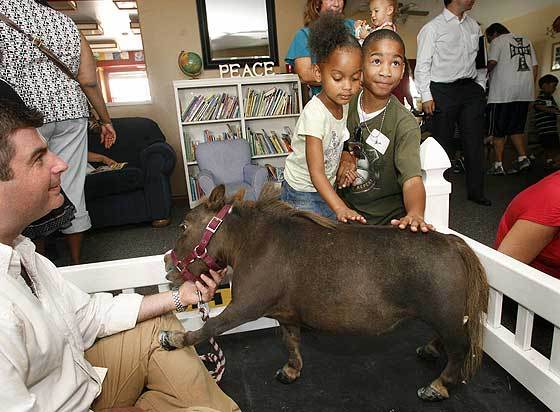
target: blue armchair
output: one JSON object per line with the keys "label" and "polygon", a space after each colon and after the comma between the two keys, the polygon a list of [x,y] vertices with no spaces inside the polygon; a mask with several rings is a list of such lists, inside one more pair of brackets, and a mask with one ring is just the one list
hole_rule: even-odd
{"label": "blue armchair", "polygon": [[199,144],[196,149],[196,157],[199,168],[198,183],[207,197],[217,185],[224,184],[226,189],[226,195],[233,195],[240,189],[245,189],[245,200],[256,200],[268,178],[267,168],[251,164],[251,156],[249,144],[245,139],[237,139]]}

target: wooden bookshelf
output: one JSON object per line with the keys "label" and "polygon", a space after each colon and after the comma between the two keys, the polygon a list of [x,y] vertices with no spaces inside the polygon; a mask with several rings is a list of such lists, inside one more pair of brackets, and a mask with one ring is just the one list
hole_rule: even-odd
{"label": "wooden bookshelf", "polygon": [[201,202],[195,179],[198,174],[198,167],[195,156],[196,145],[202,142],[240,138],[247,139],[251,145],[253,163],[263,165],[268,163],[276,167],[283,166],[290,145],[281,137],[294,130],[302,105],[301,85],[296,74],[280,74],[270,76],[218,79],[182,80],[173,82],[183,162],[190,207],[195,207]]}

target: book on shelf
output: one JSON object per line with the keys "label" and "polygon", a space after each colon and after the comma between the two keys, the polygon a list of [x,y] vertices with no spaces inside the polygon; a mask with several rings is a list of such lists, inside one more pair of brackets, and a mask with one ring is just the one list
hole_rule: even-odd
{"label": "book on shelf", "polygon": [[182,122],[190,122],[226,119],[239,117],[239,104],[238,97],[230,95],[226,93],[216,93],[218,94],[200,95],[193,95],[192,99],[187,103],[181,117]]}
{"label": "book on shelf", "polygon": [[226,124],[227,129],[219,133],[209,129],[205,129],[202,133],[204,138],[201,140],[193,139],[191,136],[185,135],[185,145],[187,162],[191,162],[196,160],[196,148],[199,143],[209,142],[238,139],[242,138],[241,125],[237,123],[233,124]]}
{"label": "book on shelf", "polygon": [[283,153],[287,153],[292,151],[291,149],[291,145],[288,149],[288,147],[285,143],[277,134],[273,129],[270,134],[272,140],[279,146],[280,146],[282,154]]}
{"label": "book on shelf", "polygon": [[189,183],[191,194],[191,199],[192,201],[196,201],[204,197],[204,193],[201,188],[198,181],[198,176],[189,176]]}
{"label": "book on shelf", "polygon": [[298,109],[297,106],[297,88],[293,88],[288,92],[279,87],[273,87],[267,90],[256,90],[249,87],[245,101],[245,117],[261,117],[282,115],[289,114],[296,114]]}
{"label": "book on shelf", "polygon": [[276,167],[270,164],[265,164],[266,169],[267,168],[270,181],[279,183],[283,182],[284,178],[284,167]]}
{"label": "book on shelf", "polygon": [[[291,144],[291,136],[285,136],[285,130],[281,132],[274,130],[268,130],[262,129],[259,131],[255,131],[248,127],[247,128],[247,138],[251,147],[251,151],[254,156],[280,154],[288,153],[292,151]],[[289,126],[287,130],[291,130]]]}

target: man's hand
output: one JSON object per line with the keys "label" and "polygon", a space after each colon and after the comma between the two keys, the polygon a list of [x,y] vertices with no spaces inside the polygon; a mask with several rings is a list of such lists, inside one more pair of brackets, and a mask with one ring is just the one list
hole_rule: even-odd
{"label": "man's hand", "polygon": [[427,101],[422,103],[422,107],[425,114],[432,115],[433,115],[436,106],[434,100],[429,100]]}
{"label": "man's hand", "polygon": [[227,272],[227,268],[217,271],[210,270],[210,276],[203,274],[202,273],[201,278],[204,283],[197,281],[195,283],[189,282],[184,282],[179,289],[179,294],[181,302],[185,307],[192,304],[198,304],[198,296],[197,292],[198,290],[201,294],[203,302],[208,302],[213,298],[218,285],[220,284]]}
{"label": "man's hand", "polygon": [[349,152],[343,151],[342,153],[337,172],[337,176],[336,183],[339,189],[347,187],[358,177],[356,170],[356,160],[354,156]]}
{"label": "man's hand", "polygon": [[397,226],[401,229],[406,229],[409,225],[411,232],[417,232],[420,228],[420,231],[426,233],[430,231],[434,231],[434,226],[425,222],[423,217],[418,215],[409,214],[404,217],[400,219],[394,219],[390,222],[392,226]]}

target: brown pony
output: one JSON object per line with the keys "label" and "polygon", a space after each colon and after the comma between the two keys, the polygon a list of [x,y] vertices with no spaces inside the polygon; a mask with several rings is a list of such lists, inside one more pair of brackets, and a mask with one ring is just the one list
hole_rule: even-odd
{"label": "brown pony", "polygon": [[[299,378],[303,363],[299,347],[301,326],[337,334],[376,335],[389,330],[406,318],[419,318],[433,327],[438,337],[416,350],[422,358],[436,358],[445,351],[448,361],[441,375],[430,384],[418,390],[418,396],[426,400],[441,400],[449,397],[447,386],[472,376],[480,364],[482,356],[482,329],[481,316],[487,304],[488,288],[485,272],[474,252],[457,236],[432,232],[425,234],[390,227],[338,224],[314,214],[297,210],[278,200],[278,192],[267,186],[257,202],[242,201],[242,192],[226,201],[224,186],[217,186],[205,203],[187,213],[181,235],[173,251],[180,258],[188,254],[198,243],[208,222],[228,202],[234,206],[209,242],[208,253],[224,265],[230,265],[234,270],[231,302],[219,316],[212,318],[199,330],[190,332],[164,331],[160,334],[162,346],[168,350],[196,344],[247,322],[266,316],[279,321],[289,356],[288,361],[277,373],[278,381],[290,383]],[[178,285],[184,281],[167,254],[165,258],[169,279]],[[209,270],[201,260],[189,265],[189,271],[197,275]]]}

